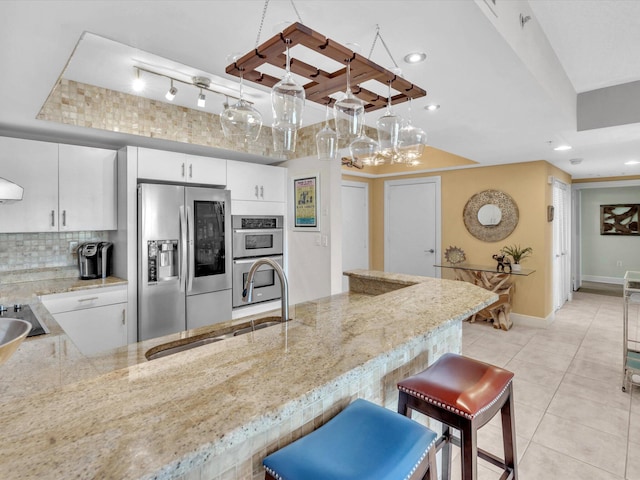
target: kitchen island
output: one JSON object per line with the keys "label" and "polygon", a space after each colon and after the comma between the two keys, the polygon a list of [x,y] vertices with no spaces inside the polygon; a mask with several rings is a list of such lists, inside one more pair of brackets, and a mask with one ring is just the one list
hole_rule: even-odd
{"label": "kitchen island", "polygon": [[[494,302],[498,296],[468,283],[371,271],[352,271],[350,275],[350,292],[292,306],[290,322],[150,361],[143,354],[153,347],[220,328],[220,324],[123,347],[92,357],[77,358],[73,365],[84,373],[77,381],[60,381],[59,386],[31,390],[22,396],[8,381],[16,372],[36,380],[40,357],[30,356],[38,342],[47,342],[47,337],[25,341],[14,357],[0,367],[0,384],[9,401],[2,400],[0,466],[3,478],[94,478],[135,479],[139,478],[236,479],[263,478],[262,458],[327,421],[357,396],[395,409],[397,381],[426,367],[446,351],[461,351],[462,320]],[[60,362],[60,378],[69,375],[67,366]]]}

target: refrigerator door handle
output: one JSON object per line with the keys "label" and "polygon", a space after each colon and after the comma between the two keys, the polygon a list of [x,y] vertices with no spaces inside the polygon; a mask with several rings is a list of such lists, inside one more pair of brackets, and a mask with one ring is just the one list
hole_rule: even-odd
{"label": "refrigerator door handle", "polygon": [[191,208],[187,206],[186,209],[187,224],[188,234],[188,240],[187,240],[189,251],[188,249],[187,275],[187,293],[192,292],[194,273],[195,269],[194,240],[194,223],[193,212]]}
{"label": "refrigerator door handle", "polygon": [[188,239],[187,230],[187,221],[185,213],[185,206],[179,206],[180,230],[180,236],[179,259],[179,269],[178,278],[181,292],[185,291],[186,268],[187,252]]}

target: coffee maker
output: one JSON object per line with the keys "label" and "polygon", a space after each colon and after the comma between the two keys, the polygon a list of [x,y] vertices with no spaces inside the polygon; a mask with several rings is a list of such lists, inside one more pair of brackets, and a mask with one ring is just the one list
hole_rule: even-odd
{"label": "coffee maker", "polygon": [[78,262],[80,274],[80,279],[92,279],[105,278],[111,275],[112,263],[112,252],[113,244],[110,242],[86,242],[79,245],[77,251]]}

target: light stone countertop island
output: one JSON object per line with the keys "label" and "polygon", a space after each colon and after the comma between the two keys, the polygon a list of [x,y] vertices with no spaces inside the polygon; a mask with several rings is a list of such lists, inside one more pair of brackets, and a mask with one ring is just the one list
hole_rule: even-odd
{"label": "light stone countertop island", "polygon": [[[153,479],[263,479],[262,458],[322,424],[358,396],[395,410],[397,381],[423,369],[447,351],[460,352],[463,320],[497,300],[496,294],[464,282],[360,270],[349,272],[350,292],[291,306],[292,321],[147,362],[144,354],[151,348],[225,327],[224,323],[134,344],[90,357],[82,356],[35,297],[21,291],[20,301],[31,304],[52,329],[52,334],[26,340],[11,359],[0,367],[0,476],[4,479]],[[8,304],[15,299],[5,293],[1,300]]]}

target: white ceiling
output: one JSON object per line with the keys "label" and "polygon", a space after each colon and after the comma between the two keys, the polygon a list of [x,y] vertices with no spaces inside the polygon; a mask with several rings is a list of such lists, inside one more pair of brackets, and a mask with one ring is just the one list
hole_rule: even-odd
{"label": "white ceiling", "polygon": [[[413,102],[412,120],[428,132],[430,145],[488,165],[545,159],[577,178],[640,175],[640,165],[624,166],[626,160],[640,160],[640,127],[639,123],[577,132],[575,112],[576,93],[640,80],[640,0],[496,0],[495,7],[490,0],[421,0],[407,1],[295,0],[295,5],[304,24],[341,44],[357,43],[368,57],[377,24],[404,77],[427,90],[428,96]],[[186,74],[205,74],[221,85],[237,90],[237,79],[224,73],[231,54],[244,54],[254,47],[264,5],[263,0],[171,1],[6,1],[0,1],[0,133],[19,136],[107,146],[144,145],[202,153],[205,148],[41,121],[34,119],[84,33],[96,42],[87,55],[81,42],[64,76],[125,91],[130,88],[130,62],[146,62]],[[289,0],[270,0],[261,36],[262,42],[298,18]],[[247,86],[247,93],[270,125],[269,95],[264,88]],[[325,114],[322,108],[307,101],[304,124],[319,122]],[[379,40],[370,58],[390,69],[393,65]],[[424,63],[410,66],[402,61],[406,52],[424,50],[428,57]],[[221,109],[223,97],[207,94],[207,109]],[[180,89],[177,99],[189,107],[188,86],[175,85]],[[550,146],[569,142],[574,150],[555,153]],[[169,83],[160,83],[148,93],[163,96]],[[532,17],[522,28],[519,23],[517,10]],[[423,110],[429,102],[442,105],[436,113]],[[373,126],[381,111],[369,113],[367,122]],[[570,165],[571,158],[583,158],[581,165]],[[401,105],[396,110],[406,117],[408,107]],[[486,5],[491,5],[498,15],[494,18]]]}

